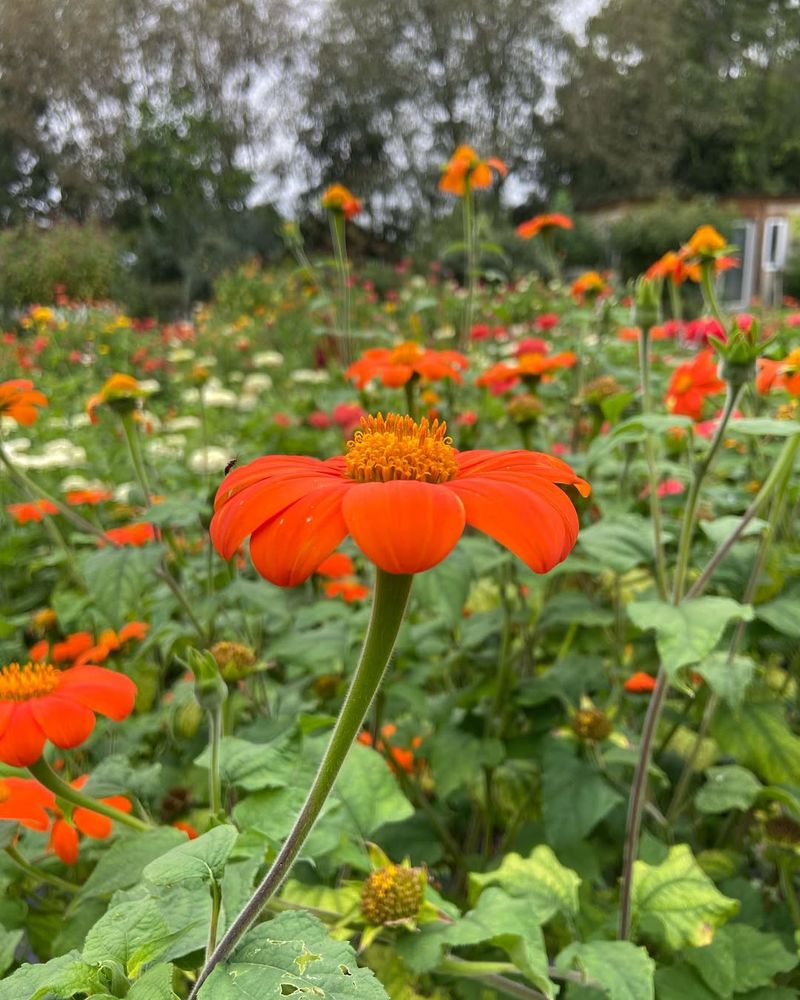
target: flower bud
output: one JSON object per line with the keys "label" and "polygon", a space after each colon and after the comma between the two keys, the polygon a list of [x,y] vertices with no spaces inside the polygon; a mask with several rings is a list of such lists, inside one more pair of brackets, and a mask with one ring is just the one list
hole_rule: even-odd
{"label": "flower bud", "polygon": [[200,651],[192,648],[188,650],[186,659],[181,661],[194,674],[195,697],[200,705],[206,710],[213,711],[220,707],[227,698],[227,686],[221,675],[216,661],[211,651]]}
{"label": "flower bud", "polygon": [[644,335],[653,327],[659,325],[661,321],[661,308],[662,280],[640,277],[636,283],[634,291],[634,310],[633,319],[634,325],[640,327]]}
{"label": "flower bud", "polygon": [[372,872],[362,885],[360,906],[362,915],[367,922],[373,925],[379,925],[413,919],[417,916],[423,901],[426,878],[424,870],[403,865],[390,864]]}
{"label": "flower bud", "polygon": [[572,731],[582,740],[588,742],[599,742],[607,738],[612,729],[612,722],[605,713],[595,708],[580,708],[571,719]]}
{"label": "flower bud", "polygon": [[210,652],[214,659],[222,677],[229,684],[243,679],[252,672],[256,662],[255,654],[251,648],[241,643],[223,641],[217,643],[211,647]]}

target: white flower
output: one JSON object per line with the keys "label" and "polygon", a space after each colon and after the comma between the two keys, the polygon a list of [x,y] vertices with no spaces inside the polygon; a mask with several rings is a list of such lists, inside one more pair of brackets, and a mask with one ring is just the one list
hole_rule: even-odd
{"label": "white flower", "polygon": [[16,452],[27,450],[31,445],[31,441],[28,437],[9,438],[5,443],[6,451],[13,457],[18,453]]}
{"label": "white flower", "polygon": [[113,491],[114,499],[122,503],[127,503],[130,499],[131,493],[137,489],[137,484],[131,482],[127,482],[116,486]]}
{"label": "white flower", "polygon": [[80,490],[106,490],[110,487],[98,480],[90,480],[83,476],[77,474],[73,474],[64,478],[60,484],[60,488],[63,493]]}
{"label": "white flower", "polygon": [[252,362],[255,367],[262,368],[278,367],[283,364],[284,358],[280,352],[274,351],[256,352],[252,357]]}
{"label": "white flower", "polygon": [[169,432],[177,432],[189,430],[199,429],[202,423],[199,417],[189,415],[174,418],[167,423],[166,428]]}
{"label": "white flower", "polygon": [[242,387],[242,393],[249,395],[254,395],[272,388],[273,384],[271,377],[264,373],[252,373],[245,378]]}
{"label": "white flower", "polygon": [[156,379],[145,379],[143,380],[139,380],[138,385],[140,390],[147,395],[152,395],[161,391],[161,385]]}
{"label": "white flower", "polygon": [[209,355],[205,355],[201,357],[196,359],[195,364],[202,367],[208,368],[216,366],[217,360],[215,356]]}
{"label": "white flower", "polygon": [[330,374],[325,370],[297,369],[290,376],[291,380],[297,384],[308,384],[319,385],[328,383],[330,380]]}
{"label": "white flower", "polygon": [[140,418],[142,426],[147,427],[149,431],[158,430],[162,427],[160,418],[151,412],[143,409],[140,414]]}
{"label": "white flower", "polygon": [[191,360],[195,357],[195,351],[190,348],[181,347],[171,350],[168,355],[168,360],[172,363],[179,363]]}
{"label": "white flower", "polygon": [[14,455],[14,462],[22,468],[38,469],[67,468],[86,464],[86,452],[84,448],[75,445],[67,439],[56,439],[45,444],[42,454]]}
{"label": "white flower", "polygon": [[166,459],[177,458],[182,458],[186,442],[185,436],[180,434],[167,434],[162,437],[149,440],[145,442],[145,450],[148,456],[152,458],[162,458]]}
{"label": "white flower", "polygon": [[203,389],[203,400],[205,405],[209,407],[224,408],[234,408],[237,406],[239,399],[237,394],[231,390],[216,386],[212,386],[209,382]]}
{"label": "white flower", "polygon": [[209,446],[205,448],[200,448],[191,453],[188,460],[189,469],[197,473],[222,472],[234,456],[230,450],[216,446]]}
{"label": "white flower", "polygon": [[446,325],[436,329],[433,334],[433,339],[439,341],[448,340],[454,337],[456,332],[454,327],[450,325]]}
{"label": "white flower", "polygon": [[239,401],[238,409],[243,412],[251,412],[257,409],[259,405],[259,400],[256,396],[247,394],[249,395],[242,395]]}
{"label": "white flower", "polygon": [[74,415],[70,420],[70,427],[73,429],[89,426],[91,422],[90,418],[86,412],[81,412]]}
{"label": "white flower", "polygon": [[47,427],[54,429],[68,429],[70,426],[70,422],[68,418],[64,417],[54,417],[49,418],[47,421]]}

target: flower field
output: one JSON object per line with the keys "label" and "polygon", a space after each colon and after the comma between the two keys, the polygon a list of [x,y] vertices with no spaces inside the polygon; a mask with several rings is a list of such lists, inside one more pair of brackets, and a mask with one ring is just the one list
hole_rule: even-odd
{"label": "flower field", "polygon": [[[291,237],[297,265],[263,270],[253,263],[224,274],[211,301],[182,323],[132,319],[113,304],[71,301],[27,308],[4,333],[0,367],[0,561],[0,1000],[88,997],[140,1000],[242,1000],[305,993],[336,998],[552,998],[789,1000],[799,994],[800,761],[797,708],[800,655],[800,557],[796,457],[800,442],[800,307],[729,315],[716,296],[716,275],[735,264],[735,249],[704,226],[627,289],[603,272],[563,277],[557,243],[570,218],[550,213],[520,225],[518,238],[542,241],[543,274],[484,281],[475,204],[505,167],[462,146],[441,176],[464,220],[462,282],[437,265],[420,274],[400,263],[379,288],[350,261],[346,237],[361,203],[341,185],[325,193],[334,257],[319,261]],[[690,287],[703,310],[689,317]]]}

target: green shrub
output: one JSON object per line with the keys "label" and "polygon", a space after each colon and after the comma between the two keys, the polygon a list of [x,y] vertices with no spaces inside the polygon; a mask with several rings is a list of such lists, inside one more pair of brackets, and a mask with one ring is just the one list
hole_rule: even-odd
{"label": "green shrub", "polygon": [[47,304],[55,301],[58,287],[72,299],[95,300],[111,297],[121,273],[120,248],[115,235],[95,224],[60,223],[47,230],[28,224],[0,232],[0,305],[6,308],[21,307],[32,303]]}
{"label": "green shrub", "polygon": [[670,249],[675,250],[688,240],[697,227],[704,224],[711,225],[728,237],[736,214],[720,207],[710,200],[700,199],[685,202],[672,198],[665,198],[645,207],[632,209],[620,220],[611,226],[609,231],[610,245],[614,260],[622,278],[626,280],[637,276]]}

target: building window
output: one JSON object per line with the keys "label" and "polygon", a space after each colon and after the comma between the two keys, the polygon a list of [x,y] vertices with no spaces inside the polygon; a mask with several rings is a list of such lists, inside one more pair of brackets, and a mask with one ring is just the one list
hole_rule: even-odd
{"label": "building window", "polygon": [[769,217],[765,220],[762,251],[762,268],[766,271],[781,271],[785,268],[788,238],[788,224],[786,219],[782,217]]}
{"label": "building window", "polygon": [[753,294],[755,264],[755,244],[756,228],[754,220],[743,220],[734,223],[731,233],[731,244],[737,248],[740,266],[724,272],[721,277],[720,288],[720,297],[727,307],[735,310],[748,308]]}

